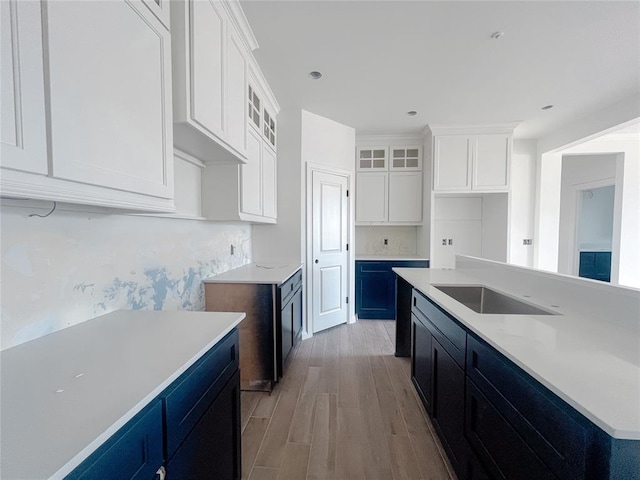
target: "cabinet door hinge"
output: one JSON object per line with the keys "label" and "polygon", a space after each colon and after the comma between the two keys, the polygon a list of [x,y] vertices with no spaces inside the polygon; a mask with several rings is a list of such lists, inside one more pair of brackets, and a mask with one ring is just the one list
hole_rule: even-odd
{"label": "cabinet door hinge", "polygon": [[349,297],[346,297],[346,304],[350,303],[349,302]]}
{"label": "cabinet door hinge", "polygon": [[349,197],[349,190],[346,190],[346,197]]}
{"label": "cabinet door hinge", "polygon": [[346,244],[346,251],[349,251],[349,244]]}

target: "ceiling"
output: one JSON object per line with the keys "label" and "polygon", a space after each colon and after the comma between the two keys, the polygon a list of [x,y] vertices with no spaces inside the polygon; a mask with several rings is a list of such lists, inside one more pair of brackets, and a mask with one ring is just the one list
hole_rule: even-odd
{"label": "ceiling", "polygon": [[[637,94],[640,90],[640,2],[636,1],[361,1],[292,1],[242,0],[241,4],[260,46],[254,54],[283,109],[302,108],[355,128],[358,134],[377,134],[418,133],[428,124],[480,124],[521,121],[515,133],[518,138],[539,138],[562,125]],[[311,80],[306,74],[314,69],[323,73],[321,80]],[[490,38],[497,30],[505,33],[498,41]],[[405,115],[411,109],[419,113],[413,117]],[[543,111],[540,107],[553,104],[553,109]]]}

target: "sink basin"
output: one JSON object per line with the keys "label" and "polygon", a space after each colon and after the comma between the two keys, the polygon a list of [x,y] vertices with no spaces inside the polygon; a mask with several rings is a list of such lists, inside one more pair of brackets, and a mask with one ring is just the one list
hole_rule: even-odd
{"label": "sink basin", "polygon": [[555,315],[556,313],[544,310],[538,307],[519,300],[483,286],[456,286],[434,285],[434,287],[474,311],[481,314],[531,315]]}

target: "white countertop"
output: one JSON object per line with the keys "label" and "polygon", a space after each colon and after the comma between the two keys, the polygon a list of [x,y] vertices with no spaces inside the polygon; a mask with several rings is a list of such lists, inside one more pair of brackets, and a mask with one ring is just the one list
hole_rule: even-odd
{"label": "white countertop", "polygon": [[294,264],[272,264],[252,263],[203,280],[204,283],[242,283],[265,284],[281,284],[291,277],[294,273],[300,269],[302,265],[298,263]]}
{"label": "white countertop", "polygon": [[1,438],[0,477],[4,479],[27,479],[62,478],[70,472],[176,379],[239,323],[245,317],[244,313],[191,312],[177,311],[116,311],[1,352]]}
{"label": "white countertop", "polygon": [[[467,259],[454,270],[393,268],[403,278],[541,383],[614,438],[640,440],[640,290],[612,286],[599,282],[574,278],[490,262]],[[433,285],[484,285],[559,314],[555,315],[510,315],[478,314],[434,287]]]}
{"label": "white countertop", "polygon": [[408,254],[387,255],[365,254],[355,254],[355,261],[428,261],[428,258],[416,255]]}

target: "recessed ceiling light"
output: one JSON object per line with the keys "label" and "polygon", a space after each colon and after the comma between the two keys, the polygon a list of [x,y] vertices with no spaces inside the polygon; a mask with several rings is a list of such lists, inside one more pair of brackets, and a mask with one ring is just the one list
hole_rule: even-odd
{"label": "recessed ceiling light", "polygon": [[316,80],[321,78],[322,77],[322,73],[318,71],[310,71],[308,75],[310,78]]}
{"label": "recessed ceiling light", "polygon": [[550,104],[542,107],[540,108],[543,110],[548,110],[553,108],[554,106]]}
{"label": "recessed ceiling light", "polygon": [[504,32],[500,31],[496,31],[489,37],[492,39],[497,40],[504,36]]}
{"label": "recessed ceiling light", "polygon": [[416,111],[408,111],[406,114],[409,116],[416,116],[418,112]]}

